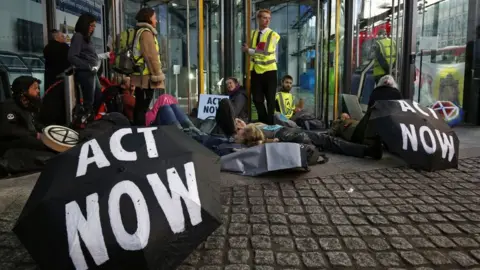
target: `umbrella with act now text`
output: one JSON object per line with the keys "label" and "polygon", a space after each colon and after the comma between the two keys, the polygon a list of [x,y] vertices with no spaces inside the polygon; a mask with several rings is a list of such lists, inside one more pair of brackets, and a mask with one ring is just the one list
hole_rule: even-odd
{"label": "umbrella with act now text", "polygon": [[219,177],[220,167],[218,157],[173,126],[160,127],[133,127],[113,130],[73,148],[52,159],[41,174],[13,230],[38,264],[43,269],[174,269],[219,226],[221,209],[219,193]]}
{"label": "umbrella with act now text", "polygon": [[377,101],[372,108],[368,124],[369,128],[378,134],[390,152],[396,154],[400,157],[408,164],[415,168],[431,171],[458,167],[459,145],[459,141],[456,134],[433,109],[425,107],[413,101],[403,100],[391,100],[387,101]]}

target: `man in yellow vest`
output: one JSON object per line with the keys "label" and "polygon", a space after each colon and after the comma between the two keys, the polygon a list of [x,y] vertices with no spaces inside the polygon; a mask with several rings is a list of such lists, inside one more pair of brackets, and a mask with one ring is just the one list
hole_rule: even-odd
{"label": "man in yellow vest", "polygon": [[395,41],[388,37],[385,29],[381,29],[378,33],[378,38],[375,42],[373,49],[375,54],[374,57],[374,68],[373,73],[376,84],[383,76],[391,74],[392,70],[389,68],[394,66],[397,58],[396,45]]}
{"label": "man in yellow vest", "polygon": [[281,82],[282,84],[279,90],[276,94],[276,111],[277,111],[284,115],[289,119],[294,115],[296,107],[294,103],[294,98],[292,94],[290,92],[292,88],[293,84],[293,79],[290,75],[286,75],[282,78]]}
{"label": "man in yellow vest", "polygon": [[[268,124],[274,124],[274,116],[276,104],[275,99],[277,81],[276,47],[280,38],[279,34],[269,28],[271,17],[271,12],[266,9],[262,9],[257,12],[257,18],[259,29],[251,31],[251,44],[243,44],[242,51],[250,55],[251,87],[252,98],[258,114],[258,121]],[[265,108],[265,99],[267,104],[267,108]]]}

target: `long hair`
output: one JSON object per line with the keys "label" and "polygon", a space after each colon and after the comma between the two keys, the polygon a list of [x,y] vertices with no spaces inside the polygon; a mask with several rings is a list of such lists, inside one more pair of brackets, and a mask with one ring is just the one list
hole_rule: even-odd
{"label": "long hair", "polygon": [[90,24],[96,21],[96,18],[92,15],[88,13],[84,13],[86,14],[83,14],[79,17],[75,26],[75,32],[81,33],[85,40],[85,41],[90,42],[91,36],[90,38],[89,32]]}
{"label": "long hair", "polygon": [[140,9],[136,15],[135,18],[138,23],[145,23],[152,24],[151,17],[154,15],[155,11],[154,9],[147,7]]}
{"label": "long hair", "polygon": [[251,147],[259,145],[264,143],[265,141],[265,137],[261,129],[260,129],[258,124],[254,123],[250,124],[248,124],[244,129],[243,137],[242,135],[237,142],[245,145],[248,147]]}

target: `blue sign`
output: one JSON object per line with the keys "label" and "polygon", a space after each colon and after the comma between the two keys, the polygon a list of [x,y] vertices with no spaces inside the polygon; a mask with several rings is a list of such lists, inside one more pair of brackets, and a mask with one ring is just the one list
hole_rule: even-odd
{"label": "blue sign", "polygon": [[102,23],[102,5],[94,5],[91,1],[87,0],[56,0],[56,8],[67,13],[74,15],[79,16],[85,13],[89,13],[95,17],[98,23]]}

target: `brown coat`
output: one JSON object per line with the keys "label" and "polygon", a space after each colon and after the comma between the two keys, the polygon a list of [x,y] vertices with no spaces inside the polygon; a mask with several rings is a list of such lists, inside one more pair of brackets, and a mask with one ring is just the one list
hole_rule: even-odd
{"label": "brown coat", "polygon": [[131,75],[131,82],[135,87],[139,87],[143,89],[165,89],[165,76],[161,68],[161,63],[158,59],[159,52],[157,52],[155,42],[155,36],[157,36],[157,30],[147,23],[137,23],[137,27],[146,27],[151,31],[143,31],[140,37],[140,51],[149,70],[151,74],[149,75]]}

